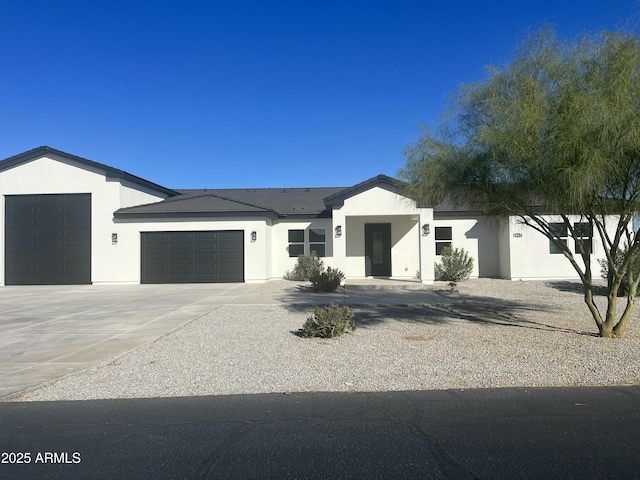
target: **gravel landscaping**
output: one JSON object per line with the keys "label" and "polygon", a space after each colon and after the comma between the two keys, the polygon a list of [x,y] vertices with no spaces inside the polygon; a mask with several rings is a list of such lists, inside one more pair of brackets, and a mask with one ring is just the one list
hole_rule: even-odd
{"label": "gravel landscaping", "polygon": [[[335,339],[307,339],[299,336],[299,329],[312,311],[311,307],[279,305],[267,306],[223,306],[169,334],[107,363],[64,378],[13,399],[23,401],[72,400],[318,391],[375,391],[528,386],[611,385],[640,383],[640,309],[636,310],[623,339],[607,340],[595,336],[597,329],[583,301],[580,282],[554,281],[513,282],[503,280],[474,279],[460,283],[453,293],[445,283],[429,287],[439,293],[443,303],[435,305],[354,307],[357,330]],[[256,287],[265,293],[293,292],[298,284],[276,280]],[[599,283],[597,302],[602,312],[605,306],[604,287]],[[620,299],[620,312],[626,300]]]}

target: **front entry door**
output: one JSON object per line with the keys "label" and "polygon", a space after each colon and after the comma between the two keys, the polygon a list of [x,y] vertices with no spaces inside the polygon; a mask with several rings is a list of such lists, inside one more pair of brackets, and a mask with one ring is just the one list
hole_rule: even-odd
{"label": "front entry door", "polygon": [[379,224],[365,224],[365,272],[366,276],[378,276],[391,277],[391,223],[381,223]]}

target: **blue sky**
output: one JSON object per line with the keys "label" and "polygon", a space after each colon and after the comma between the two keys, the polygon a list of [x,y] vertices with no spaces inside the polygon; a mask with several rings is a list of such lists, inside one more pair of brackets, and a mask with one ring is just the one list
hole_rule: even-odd
{"label": "blue sky", "polygon": [[404,164],[402,148],[418,139],[420,123],[432,125],[460,84],[484,79],[484,66],[505,64],[529,31],[551,23],[562,37],[622,28],[638,29],[640,2],[627,0],[441,1],[312,0],[218,1],[66,1],[3,0],[0,4],[0,159],[44,144],[115,167],[170,188],[187,188],[349,186],[381,173],[394,176]]}

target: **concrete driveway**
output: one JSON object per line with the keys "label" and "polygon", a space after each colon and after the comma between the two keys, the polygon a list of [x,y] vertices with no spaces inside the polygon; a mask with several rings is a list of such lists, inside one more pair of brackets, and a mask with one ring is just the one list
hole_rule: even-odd
{"label": "concrete driveway", "polygon": [[113,358],[155,339],[214,309],[219,305],[234,301],[256,286],[244,284],[192,284],[186,285],[69,286],[0,287],[0,398]]}
{"label": "concrete driveway", "polygon": [[257,284],[214,284],[83,286],[42,286],[0,287],[0,399],[119,356],[141,345],[148,343],[225,304],[248,305],[264,305],[283,304],[313,306],[333,302],[354,305],[443,303],[443,298],[417,285],[396,285],[377,282],[368,285],[349,285],[343,294],[327,294],[295,291],[281,292],[266,292]]}

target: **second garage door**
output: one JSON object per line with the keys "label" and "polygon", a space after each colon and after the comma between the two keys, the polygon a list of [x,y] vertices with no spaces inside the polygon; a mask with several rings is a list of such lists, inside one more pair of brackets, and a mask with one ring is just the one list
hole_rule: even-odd
{"label": "second garage door", "polygon": [[5,195],[5,283],[8,285],[91,284],[91,194],[43,194],[41,195]]}
{"label": "second garage door", "polygon": [[231,283],[244,281],[244,231],[183,231],[179,232],[141,232],[141,283]]}

